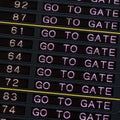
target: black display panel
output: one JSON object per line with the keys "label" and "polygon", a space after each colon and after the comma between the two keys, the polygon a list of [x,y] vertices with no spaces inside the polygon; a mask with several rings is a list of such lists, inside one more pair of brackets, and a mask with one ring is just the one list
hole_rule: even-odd
{"label": "black display panel", "polygon": [[120,0],[46,0],[1,0],[0,3],[0,120],[120,120]]}

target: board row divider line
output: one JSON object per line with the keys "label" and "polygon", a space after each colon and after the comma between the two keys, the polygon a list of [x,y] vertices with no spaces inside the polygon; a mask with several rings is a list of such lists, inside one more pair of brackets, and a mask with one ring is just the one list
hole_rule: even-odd
{"label": "board row divider line", "polygon": [[96,99],[106,100],[113,101],[119,101],[120,103],[120,98],[107,97],[93,96],[87,95],[77,94],[73,94],[69,93],[71,94],[67,93],[54,92],[50,92],[38,90],[23,89],[10,88],[0,87],[0,91],[12,91],[16,92],[31,93],[39,94],[52,95],[62,96],[69,97],[74,97],[81,98]]}
{"label": "board row divider line", "polygon": [[113,32],[109,31],[97,30],[88,29],[78,28],[66,27],[58,26],[54,26],[50,25],[52,26],[48,25],[37,24],[33,24],[29,23],[31,24],[24,23],[14,22],[10,22],[0,21],[0,24],[12,25],[16,25],[29,27],[33,27],[46,28],[53,29],[66,30],[76,31],[87,32],[99,33],[110,34],[120,35],[120,32]]}

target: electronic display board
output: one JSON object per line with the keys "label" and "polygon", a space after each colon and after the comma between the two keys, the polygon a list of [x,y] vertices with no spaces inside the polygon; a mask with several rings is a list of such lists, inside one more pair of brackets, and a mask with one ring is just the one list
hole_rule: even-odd
{"label": "electronic display board", "polygon": [[0,120],[120,120],[120,0],[1,0],[0,3]]}

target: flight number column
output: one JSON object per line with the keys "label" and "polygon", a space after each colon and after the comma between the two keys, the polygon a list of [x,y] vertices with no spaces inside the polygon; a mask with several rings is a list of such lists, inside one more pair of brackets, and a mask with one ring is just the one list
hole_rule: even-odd
{"label": "flight number column", "polygon": [[[24,117],[26,114],[26,110],[27,106],[26,106],[28,93],[18,92],[18,89],[28,89],[29,87],[30,74],[31,68],[30,69],[31,64],[32,54],[33,49],[34,39],[31,39],[31,37],[34,38],[34,28],[32,27],[21,26],[20,23],[27,23],[29,24],[34,23],[35,25],[36,19],[36,15],[29,11],[33,10],[33,11],[37,10],[37,2],[33,1],[25,0],[27,1],[17,0],[8,1],[4,1],[0,2],[0,7],[2,7],[2,10],[0,10],[1,15],[0,17],[0,21],[7,22],[11,22],[11,24],[4,24],[0,23],[0,40],[3,42],[0,42],[0,82],[1,80],[0,85],[1,88],[5,88],[5,90],[0,90],[0,119],[2,120],[2,119],[6,120],[13,119],[18,120],[19,118],[22,119],[27,119]],[[6,88],[15,89],[12,91],[10,91]],[[16,21],[20,25],[15,25]]]}

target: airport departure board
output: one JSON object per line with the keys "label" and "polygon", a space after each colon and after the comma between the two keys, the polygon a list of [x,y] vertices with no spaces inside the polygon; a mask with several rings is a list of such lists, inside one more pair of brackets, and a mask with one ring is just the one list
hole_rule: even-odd
{"label": "airport departure board", "polygon": [[0,0],[0,120],[120,120],[120,0]]}

